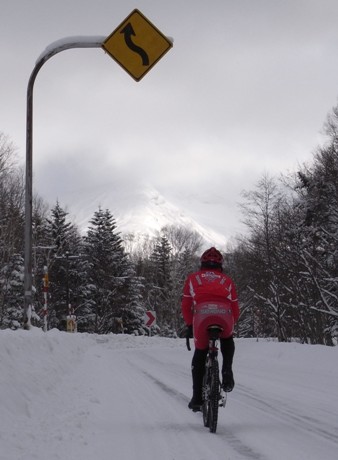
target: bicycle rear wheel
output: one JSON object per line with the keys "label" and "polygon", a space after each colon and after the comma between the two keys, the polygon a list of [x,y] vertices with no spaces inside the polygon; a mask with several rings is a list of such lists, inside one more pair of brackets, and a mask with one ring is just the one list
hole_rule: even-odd
{"label": "bicycle rear wheel", "polygon": [[210,386],[210,381],[211,383],[209,367],[208,369],[207,367],[203,378],[203,399],[202,410],[204,426],[209,428],[210,412],[209,408]]}
{"label": "bicycle rear wheel", "polygon": [[212,363],[210,370],[210,382],[209,407],[208,413],[209,421],[208,419],[210,432],[215,433],[217,428],[218,417],[218,413],[220,394],[219,368],[219,366],[217,359],[215,359]]}

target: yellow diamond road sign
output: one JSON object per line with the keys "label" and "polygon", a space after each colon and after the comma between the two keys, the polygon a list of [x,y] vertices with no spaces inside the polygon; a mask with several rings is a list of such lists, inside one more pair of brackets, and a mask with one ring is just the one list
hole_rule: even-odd
{"label": "yellow diamond road sign", "polygon": [[172,42],[159,31],[139,10],[135,9],[112,33],[102,44],[103,49],[137,81],[141,79],[159,60],[172,46]]}

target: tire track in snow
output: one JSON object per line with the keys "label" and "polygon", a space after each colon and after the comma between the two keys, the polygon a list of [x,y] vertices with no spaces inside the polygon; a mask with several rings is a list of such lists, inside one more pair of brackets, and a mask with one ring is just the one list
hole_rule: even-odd
{"label": "tire track in snow", "polygon": [[[219,438],[225,438],[226,443],[230,446],[232,450],[239,454],[242,457],[249,460],[268,460],[268,458],[260,453],[255,451],[249,446],[245,444],[232,432],[227,429],[222,428],[220,421],[219,423],[218,434],[220,434]],[[161,379],[155,376],[149,372],[144,370],[140,365],[136,365],[133,362],[133,366],[138,368],[143,375],[144,375],[168,395],[181,402],[187,406],[190,399],[184,394],[166,383]],[[200,420],[202,429],[203,427],[203,420],[201,416]],[[160,361],[158,361],[163,367],[164,363]],[[150,358],[148,354],[146,358]]]}
{"label": "tire track in snow", "polygon": [[291,408],[285,400],[272,400],[270,397],[270,401],[265,400],[251,389],[240,384],[236,385],[237,392],[240,397],[236,398],[238,403],[247,405],[270,415],[271,416],[280,420],[283,419],[284,423],[296,422],[298,428],[311,433],[334,443],[338,445],[338,426],[332,426],[328,424],[326,427],[320,426],[317,419],[308,415],[297,412],[298,408]]}

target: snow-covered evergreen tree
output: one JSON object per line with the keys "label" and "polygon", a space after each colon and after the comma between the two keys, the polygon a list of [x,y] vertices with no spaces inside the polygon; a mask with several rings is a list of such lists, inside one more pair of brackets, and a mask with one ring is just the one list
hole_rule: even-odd
{"label": "snow-covered evergreen tree", "polygon": [[92,310],[92,316],[94,323],[91,327],[95,332],[104,333],[115,331],[117,322],[121,317],[121,312],[125,307],[126,297],[125,288],[126,282],[130,275],[128,272],[128,261],[123,246],[121,237],[116,228],[116,222],[109,210],[103,210],[99,208],[91,219],[87,234],[84,238],[85,244],[85,252],[89,266],[88,271],[88,284],[90,292],[87,299]]}
{"label": "snow-covered evergreen tree", "polygon": [[[77,298],[81,289],[82,280],[81,273],[81,238],[75,225],[67,220],[68,213],[57,202],[55,206],[51,211],[51,216],[47,220],[46,231],[51,245],[54,249],[50,257],[49,264],[49,327],[57,327],[63,329],[66,327],[66,318],[69,313],[69,305],[76,309]],[[42,289],[43,267],[40,266],[37,275],[37,285],[40,281],[40,286]],[[40,288],[40,302],[42,291]]]}
{"label": "snow-covered evergreen tree", "polygon": [[10,260],[0,271],[0,290],[2,299],[1,300],[2,307],[0,311],[0,328],[8,328],[15,329],[19,328],[23,320],[23,307],[24,303],[23,296],[24,292],[23,285],[24,262],[21,254],[13,254]]}
{"label": "snow-covered evergreen tree", "polygon": [[135,271],[131,264],[127,270],[125,281],[123,288],[123,294],[122,301],[119,312],[123,327],[123,333],[132,333],[137,335],[146,333],[144,326],[144,317],[146,309],[143,296],[144,286],[144,278],[136,276]]}
{"label": "snow-covered evergreen tree", "polygon": [[158,239],[150,259],[152,270],[151,287],[149,291],[149,300],[152,306],[152,309],[156,311],[157,315],[157,324],[163,335],[172,335],[175,330],[175,307],[173,304],[174,295],[173,294],[173,267],[172,250],[167,238],[162,234]]}

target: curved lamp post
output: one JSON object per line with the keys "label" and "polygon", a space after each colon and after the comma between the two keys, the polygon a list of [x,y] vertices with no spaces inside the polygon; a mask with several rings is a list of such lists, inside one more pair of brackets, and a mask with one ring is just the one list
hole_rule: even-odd
{"label": "curved lamp post", "polygon": [[32,157],[33,135],[33,89],[35,80],[38,73],[44,63],[56,54],[68,49],[79,48],[101,48],[105,38],[104,36],[97,36],[93,37],[69,37],[54,42],[48,46],[38,59],[30,77],[27,90],[27,107],[26,130],[26,174],[25,197],[25,231],[24,284],[24,328],[29,330],[30,326],[32,299],[32,195]]}

